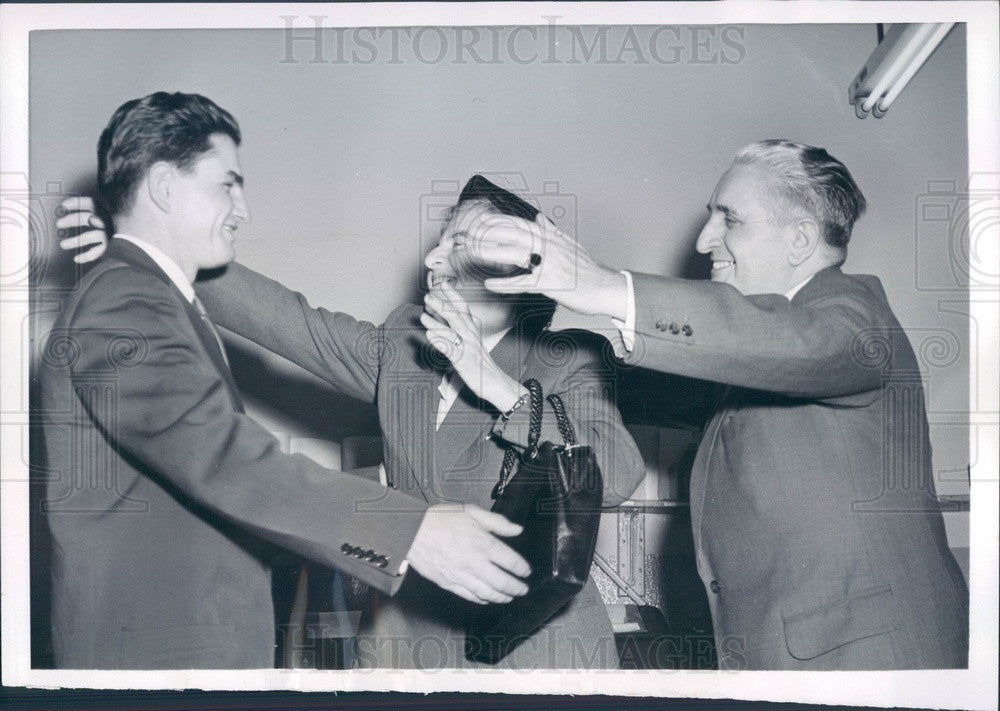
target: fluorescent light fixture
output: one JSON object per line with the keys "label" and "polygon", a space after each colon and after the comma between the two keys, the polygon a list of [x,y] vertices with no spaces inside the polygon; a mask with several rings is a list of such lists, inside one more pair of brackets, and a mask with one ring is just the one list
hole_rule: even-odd
{"label": "fluorescent light fixture", "polygon": [[898,23],[891,26],[849,87],[849,102],[854,105],[858,118],[864,118],[870,113],[877,118],[882,117],[902,90],[948,33],[955,23]]}

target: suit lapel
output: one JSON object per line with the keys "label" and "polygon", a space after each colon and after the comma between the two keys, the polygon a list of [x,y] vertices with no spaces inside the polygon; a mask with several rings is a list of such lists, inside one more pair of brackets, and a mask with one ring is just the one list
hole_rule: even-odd
{"label": "suit lapel", "polygon": [[[419,492],[429,501],[460,499],[463,493],[455,491],[467,468],[481,463],[483,453],[494,451],[495,445],[485,442],[497,413],[483,404],[465,384],[440,428],[435,428],[440,396],[439,386],[448,362],[426,344],[423,327],[415,319],[393,330],[394,351],[410,356],[396,359],[396,367],[381,374],[383,399],[379,407],[392,414],[382,420],[384,435],[402,455]],[[516,380],[521,381],[531,341],[516,328],[508,332],[490,354],[501,369]],[[490,480],[499,474],[499,461],[494,472],[482,472],[482,476]],[[472,489],[484,489],[480,482],[468,482]],[[449,472],[456,472],[459,480],[446,480]]]}
{"label": "suit lapel", "polygon": [[393,409],[395,413],[394,424],[405,429],[396,433],[397,441],[402,443],[402,448],[407,458],[412,475],[425,499],[431,502],[429,495],[433,484],[437,442],[435,431],[437,408],[440,398],[438,387],[442,373],[432,368],[428,367],[406,373],[406,382],[402,384],[402,398]]}
{"label": "suit lapel", "polygon": [[[423,327],[417,320],[420,310],[416,307],[412,313],[385,326],[387,342],[379,375],[378,406],[387,455],[387,473],[392,483],[407,492],[431,501],[428,495],[434,464],[434,430],[437,407],[440,397],[437,387],[446,362],[442,356],[436,354],[426,341]],[[412,486],[403,481],[408,472]]]}
{"label": "suit lapel", "polygon": [[240,412],[244,411],[243,403],[231,372],[220,349],[214,335],[195,308],[180,291],[169,277],[143,250],[131,243],[121,239],[112,239],[106,254],[106,258],[113,258],[149,272],[167,285],[184,308],[193,329],[206,354],[226,384],[234,401],[235,409]]}

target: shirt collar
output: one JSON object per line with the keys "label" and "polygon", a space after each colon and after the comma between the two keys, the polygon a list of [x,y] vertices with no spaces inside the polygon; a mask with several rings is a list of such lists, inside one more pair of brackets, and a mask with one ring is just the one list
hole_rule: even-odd
{"label": "shirt collar", "polygon": [[785,297],[790,300],[816,275],[814,274],[808,277],[793,287],[787,292],[785,293]]}
{"label": "shirt collar", "polygon": [[147,254],[163,271],[189,302],[193,303],[195,296],[193,285],[187,279],[183,271],[177,263],[156,246],[142,239],[123,233],[115,233],[114,238],[123,240],[133,244]]}
{"label": "shirt collar", "polygon": [[496,347],[506,334],[510,331],[512,327],[508,327],[495,334],[483,338],[483,344],[487,351],[490,352]]}

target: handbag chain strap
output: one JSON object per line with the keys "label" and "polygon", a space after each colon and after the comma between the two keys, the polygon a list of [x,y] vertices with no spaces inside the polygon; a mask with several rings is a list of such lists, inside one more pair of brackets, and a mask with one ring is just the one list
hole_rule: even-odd
{"label": "handbag chain strap", "polygon": [[[525,453],[532,459],[536,458],[538,451],[538,442],[540,438],[543,403],[543,395],[540,383],[534,379],[529,379],[523,384],[528,388],[530,395],[528,445]],[[499,480],[491,495],[494,500],[502,495],[512,474],[517,458],[515,447],[508,446],[505,451]]]}
{"label": "handbag chain strap", "polygon": [[567,447],[568,454],[572,449],[577,446],[577,442],[574,429],[566,414],[564,405],[560,397],[555,394],[550,394],[547,398],[553,409],[555,414],[557,425]]}

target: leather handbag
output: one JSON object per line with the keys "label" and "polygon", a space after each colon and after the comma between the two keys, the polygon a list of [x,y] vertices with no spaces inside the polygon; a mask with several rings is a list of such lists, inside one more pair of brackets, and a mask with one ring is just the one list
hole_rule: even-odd
{"label": "leather handbag", "polygon": [[507,447],[491,510],[523,526],[521,535],[504,540],[529,562],[532,571],[527,581],[529,592],[509,603],[486,605],[466,628],[465,655],[469,661],[495,664],[529,638],[568,603],[584,586],[589,573],[596,545],[603,494],[603,480],[595,455],[589,446],[579,445],[560,398],[554,394],[549,396],[564,443],[539,442],[542,416],[542,388],[535,379],[524,382],[530,393],[528,447],[519,455],[514,447]]}

